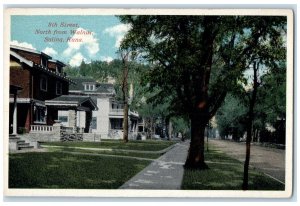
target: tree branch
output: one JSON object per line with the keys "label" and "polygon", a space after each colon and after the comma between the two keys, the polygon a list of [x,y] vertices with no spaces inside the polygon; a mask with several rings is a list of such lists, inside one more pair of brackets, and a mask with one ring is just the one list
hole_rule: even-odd
{"label": "tree branch", "polygon": [[[215,102],[212,109],[209,112],[209,119],[213,117],[221,105],[225,98],[227,94],[227,92],[225,89],[218,97],[215,101]],[[211,103],[210,101],[210,106],[212,106]]]}

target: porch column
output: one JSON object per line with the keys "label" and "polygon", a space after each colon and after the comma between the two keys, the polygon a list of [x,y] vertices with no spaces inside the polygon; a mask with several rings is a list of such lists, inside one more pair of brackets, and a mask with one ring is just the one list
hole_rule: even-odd
{"label": "porch column", "polygon": [[76,133],[77,129],[77,111],[75,110],[69,110],[69,127],[73,127],[73,132]]}
{"label": "porch column", "polygon": [[134,131],[136,134],[137,130],[137,120],[135,120],[134,123]]}
{"label": "porch column", "polygon": [[13,119],[13,133],[11,134],[16,135],[17,133],[17,90],[14,94],[14,104]]}

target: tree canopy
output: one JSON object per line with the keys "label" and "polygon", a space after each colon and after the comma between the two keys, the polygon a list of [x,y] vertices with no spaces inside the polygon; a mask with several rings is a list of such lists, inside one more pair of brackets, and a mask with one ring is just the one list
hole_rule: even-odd
{"label": "tree canopy", "polygon": [[[285,51],[282,47],[282,36],[286,23],[286,17],[266,16],[190,16],[154,15],[140,16],[119,16],[121,22],[131,26],[120,47],[134,50],[140,57],[152,65],[143,79],[150,84],[149,91],[154,90],[158,91],[153,98],[154,101],[163,101],[170,98],[169,110],[182,115],[188,115],[191,121],[191,143],[188,158],[185,165],[189,167],[205,168],[203,153],[204,149],[204,129],[210,119],[216,112],[221,105],[228,92],[237,87],[240,82],[245,82],[244,72],[258,57],[262,65],[277,67],[280,63],[279,59]],[[273,48],[280,52],[274,55]]]}

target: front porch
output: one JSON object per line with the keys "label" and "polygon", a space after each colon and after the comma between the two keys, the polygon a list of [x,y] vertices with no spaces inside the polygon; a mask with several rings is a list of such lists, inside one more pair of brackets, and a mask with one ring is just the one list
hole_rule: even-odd
{"label": "front porch", "polygon": [[45,103],[47,114],[46,119],[48,124],[34,124],[30,125],[30,131],[27,136],[31,139],[37,141],[45,142],[54,141],[81,141],[85,139],[87,140],[101,140],[94,134],[89,134],[90,130],[90,125],[92,117],[92,111],[97,109],[97,107],[90,97],[82,96],[75,96],[63,95],[51,100],[46,100]]}
{"label": "front porch", "polygon": [[[111,139],[122,139],[123,137],[123,116],[119,117],[110,117],[109,120],[109,127],[108,138]],[[130,140],[136,140],[138,135],[138,119],[134,116],[130,115],[128,118],[129,122],[128,127],[128,136]]]}

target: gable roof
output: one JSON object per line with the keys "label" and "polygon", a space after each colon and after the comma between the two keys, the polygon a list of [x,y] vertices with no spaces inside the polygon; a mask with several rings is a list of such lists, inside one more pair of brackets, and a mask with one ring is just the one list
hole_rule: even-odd
{"label": "gable roof", "polygon": [[52,59],[47,60],[50,62],[52,62],[58,64],[64,67],[65,65],[66,67],[66,64],[58,60]]}
{"label": "gable roof", "polygon": [[18,63],[25,63],[28,67],[47,73],[49,75],[56,77],[62,80],[67,81],[71,83],[75,83],[70,79],[68,78],[63,74],[61,74],[51,70],[50,69],[39,64],[35,64],[35,63],[25,58],[17,53],[17,52],[10,50],[10,56],[14,57],[15,58],[20,62]]}
{"label": "gable roof", "polygon": [[25,51],[27,52],[41,55],[47,58],[48,59],[52,59],[52,57],[47,54],[43,52],[38,51],[34,49],[27,48],[14,45],[10,45],[11,50],[12,49]]}
{"label": "gable roof", "polygon": [[10,51],[10,55],[14,57],[19,60],[20,63],[25,63],[27,66],[32,67],[34,66],[32,65],[34,65],[32,61],[28,60],[17,53],[13,51]]}
{"label": "gable roof", "polygon": [[96,104],[92,99],[91,97],[87,96],[66,95],[63,95],[53,99],[45,101],[45,105],[52,106],[72,106],[79,107],[83,104],[87,102],[89,102],[91,105],[90,109],[93,110],[97,110],[98,108]]}

